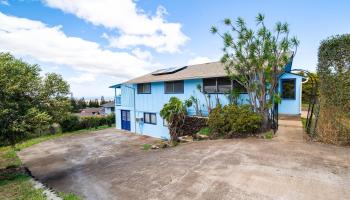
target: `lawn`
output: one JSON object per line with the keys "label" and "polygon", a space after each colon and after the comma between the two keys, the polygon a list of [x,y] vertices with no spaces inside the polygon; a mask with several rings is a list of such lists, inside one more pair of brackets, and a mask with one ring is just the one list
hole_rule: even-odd
{"label": "lawn", "polygon": [[[15,145],[15,148],[8,146],[4,147],[0,147],[0,195],[1,199],[32,200],[46,200],[45,196],[42,189],[35,189],[31,181],[31,177],[26,173],[19,158],[15,152],[39,143],[45,141],[56,138],[85,133],[93,131],[102,129],[109,128],[108,126],[101,126],[96,129],[86,129],[68,133],[59,134],[43,136],[25,141],[21,143]],[[77,200],[81,198],[73,194],[69,194],[60,192],[58,194],[62,199],[67,200]]]}

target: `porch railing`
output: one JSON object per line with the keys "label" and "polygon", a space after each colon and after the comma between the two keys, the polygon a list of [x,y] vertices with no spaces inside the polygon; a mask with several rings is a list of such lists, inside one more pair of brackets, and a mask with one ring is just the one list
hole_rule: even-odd
{"label": "porch railing", "polygon": [[115,96],[115,104],[116,106],[120,106],[121,104],[121,95],[117,95],[119,96]]}

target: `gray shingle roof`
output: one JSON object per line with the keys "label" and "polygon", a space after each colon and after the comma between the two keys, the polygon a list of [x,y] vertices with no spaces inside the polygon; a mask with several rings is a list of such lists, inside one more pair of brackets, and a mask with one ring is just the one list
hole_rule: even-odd
{"label": "gray shingle roof", "polygon": [[106,103],[101,105],[102,107],[107,108],[114,107],[115,105],[114,106],[114,101],[111,101]]}
{"label": "gray shingle roof", "polygon": [[152,75],[152,73],[147,74],[130,80],[124,83],[134,84],[135,83],[145,83],[154,82],[167,81],[184,80],[201,78],[220,77],[226,76],[226,73],[224,69],[224,65],[222,63],[218,62],[210,62],[212,63],[207,63],[187,66],[186,68],[174,73],[169,74],[157,75]]}

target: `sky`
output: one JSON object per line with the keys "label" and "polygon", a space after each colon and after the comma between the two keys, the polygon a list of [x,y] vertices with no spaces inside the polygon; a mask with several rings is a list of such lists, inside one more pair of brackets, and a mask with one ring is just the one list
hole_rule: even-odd
{"label": "sky", "polygon": [[222,55],[223,42],[219,37],[210,33],[210,27],[214,25],[224,32],[223,19],[228,18],[234,20],[238,17],[243,17],[251,28],[255,26],[255,16],[259,13],[263,13],[268,27],[272,29],[277,21],[288,22],[291,36],[295,36],[301,41],[294,59],[293,68],[300,68],[315,72],[317,65],[317,53],[320,42],[330,36],[338,34],[350,33],[350,1],[346,0],[288,0],[215,0],[107,0],[22,0],[18,1],[6,0],[0,0],[0,51],[9,52],[27,62],[40,65],[42,69],[42,74],[53,72],[61,74],[65,80],[69,82],[74,97],[108,97],[113,96],[114,92],[109,86],[158,69],[210,62],[219,60]]}

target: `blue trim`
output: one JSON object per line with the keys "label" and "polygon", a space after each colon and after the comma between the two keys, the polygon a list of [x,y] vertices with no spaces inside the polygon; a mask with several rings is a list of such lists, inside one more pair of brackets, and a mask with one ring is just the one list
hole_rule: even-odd
{"label": "blue trim", "polygon": [[109,86],[109,88],[121,88],[122,84],[117,84],[115,85]]}

